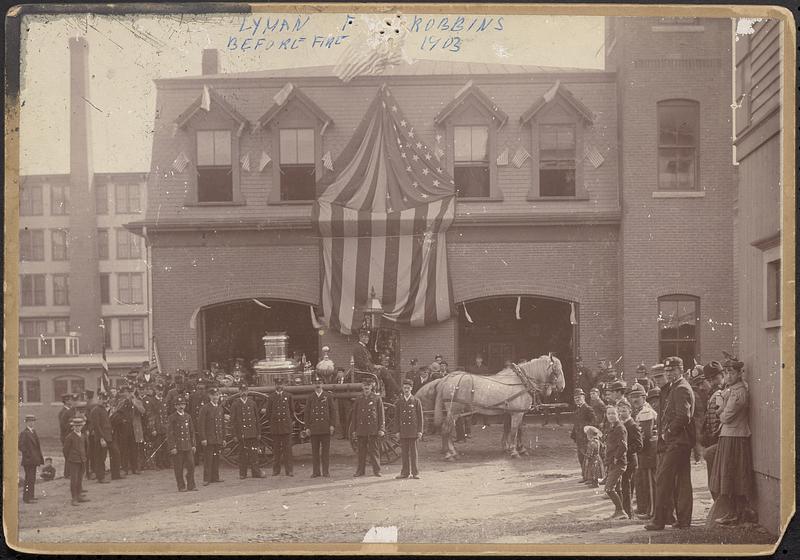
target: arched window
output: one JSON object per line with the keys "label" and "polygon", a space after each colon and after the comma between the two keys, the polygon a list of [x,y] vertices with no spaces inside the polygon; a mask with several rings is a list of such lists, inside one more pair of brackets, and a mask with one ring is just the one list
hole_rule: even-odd
{"label": "arched window", "polygon": [[694,296],[682,294],[664,295],[658,299],[658,317],[659,361],[671,356],[678,356],[682,358],[687,369],[692,363],[692,359],[696,359],[699,363],[700,351],[699,331],[700,323],[700,299]]}
{"label": "arched window", "polygon": [[699,152],[699,103],[692,100],[675,99],[658,102],[658,180],[659,190],[678,191],[688,191],[697,190],[699,184],[697,175]]}

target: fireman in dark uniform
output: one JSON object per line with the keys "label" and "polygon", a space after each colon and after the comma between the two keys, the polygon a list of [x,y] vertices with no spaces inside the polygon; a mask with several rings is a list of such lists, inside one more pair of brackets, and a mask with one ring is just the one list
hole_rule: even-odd
{"label": "fireman in dark uniform", "polygon": [[663,451],[663,457],[656,475],[655,513],[651,523],[644,527],[648,530],[664,530],[673,502],[675,507],[676,522],[673,527],[679,529],[688,529],[691,523],[693,500],[691,478],[690,456],[696,437],[693,421],[695,403],[692,388],[683,376],[683,360],[679,357],[670,357],[665,360],[664,366],[668,381],[661,393],[658,426],[658,449]]}
{"label": "fireman in dark uniform", "polygon": [[395,423],[394,430],[400,439],[402,464],[401,472],[396,479],[406,479],[410,475],[412,479],[419,479],[417,441],[423,436],[423,413],[421,401],[411,393],[413,383],[412,379],[404,379],[402,387],[402,394],[395,402]]}
{"label": "fireman in dark uniform", "polygon": [[259,418],[259,410],[254,400],[247,395],[248,387],[244,382],[239,385],[240,394],[232,400],[230,418],[234,440],[240,445],[239,462],[239,471],[240,479],[246,478],[248,467],[251,469],[253,478],[259,478],[263,476],[259,467],[257,450],[260,446],[261,428]]}
{"label": "fireman in dark uniform", "polygon": [[223,407],[219,403],[220,397],[219,392],[216,388],[212,388],[207,391],[208,401],[201,407],[198,417],[198,438],[203,448],[204,455],[203,464],[203,476],[204,486],[217,482],[223,482],[219,476],[219,465],[221,450],[224,444],[225,430],[225,424]]}
{"label": "fireman in dark uniform", "polygon": [[357,438],[358,452],[357,468],[354,477],[365,476],[366,463],[368,456],[372,467],[374,476],[381,476],[379,454],[379,439],[385,435],[385,421],[382,401],[381,397],[373,392],[374,381],[368,380],[362,384],[363,394],[356,399],[352,409],[350,433],[352,437]]}
{"label": "fireman in dark uniform", "polygon": [[[174,472],[179,492],[192,491],[197,490],[194,478],[194,454],[196,450],[196,441],[194,425],[191,417],[185,410],[187,403],[185,397],[178,397],[175,402],[176,411],[169,417],[167,428],[167,439],[170,452],[173,457]],[[184,480],[184,468],[187,474]]]}
{"label": "fireman in dark uniform", "polygon": [[274,459],[273,464],[273,476],[279,475],[283,464],[286,476],[293,476],[292,440],[294,403],[292,397],[284,391],[285,380],[279,377],[276,381],[276,392],[270,395],[267,401],[266,414],[268,418],[273,444]]}
{"label": "fireman in dark uniform", "polygon": [[304,421],[306,428],[306,434],[311,439],[313,469],[312,478],[323,476],[329,477],[329,465],[330,443],[331,437],[334,433],[336,424],[334,398],[331,392],[323,390],[323,378],[316,376],[314,392],[307,398],[304,414]]}

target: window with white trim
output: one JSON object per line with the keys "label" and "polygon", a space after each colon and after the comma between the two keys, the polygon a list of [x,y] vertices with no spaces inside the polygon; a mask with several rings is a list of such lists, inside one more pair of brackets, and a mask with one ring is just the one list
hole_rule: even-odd
{"label": "window with white trim", "polygon": [[53,305],[60,305],[64,306],[69,305],[69,276],[66,274],[55,274],[52,276],[53,284]]}
{"label": "window with white trim", "polygon": [[657,107],[658,119],[658,190],[675,191],[690,191],[699,189],[697,176],[699,147],[699,102],[691,100],[675,99],[659,102]]}
{"label": "window with white trim", "polygon": [[22,274],[20,278],[21,306],[46,306],[45,278],[45,274]]}
{"label": "window with white trim", "polygon": [[57,261],[63,261],[68,260],[68,234],[66,230],[60,229],[51,230],[52,254],[52,260]]}
{"label": "window with white trim", "polygon": [[457,197],[462,198],[488,198],[491,193],[491,169],[489,157],[489,127],[484,125],[476,126],[453,126],[454,160],[453,170]]}
{"label": "window with white trim", "polygon": [[99,277],[100,283],[100,300],[101,304],[110,304],[110,273],[100,273]]}
{"label": "window with white trim", "polygon": [[18,384],[19,390],[19,402],[29,404],[39,404],[42,402],[41,397],[41,392],[40,381],[37,379],[20,379]]}
{"label": "window with white trim", "polygon": [[685,364],[691,364],[692,360],[700,356],[699,336],[700,316],[700,299],[690,295],[677,294],[663,296],[658,299],[658,322],[659,360],[662,361],[671,356],[680,356]]}
{"label": "window with white trim", "polygon": [[119,228],[116,230],[117,252],[116,259],[136,259],[141,258],[141,251],[140,238],[124,228]]}
{"label": "window with white trim", "polygon": [[120,349],[144,349],[144,319],[138,318],[122,318],[118,320],[119,328]]}
{"label": "window with white trim", "polygon": [[35,229],[24,229],[19,231],[20,253],[20,262],[40,261],[44,261],[44,234],[43,230]]}
{"label": "window with white trim", "polygon": [[232,202],[234,198],[233,189],[232,139],[230,130],[197,130],[196,135],[197,161],[197,202]]}
{"label": "window with white trim", "polygon": [[109,233],[108,229],[97,229],[97,238],[98,260],[109,260]]}
{"label": "window with white trim", "polygon": [[314,200],[316,187],[315,132],[314,128],[281,128],[279,132],[280,176],[280,201],[303,201]]}
{"label": "window with white trim", "polygon": [[118,295],[119,303],[124,304],[139,304],[143,303],[143,273],[117,273],[117,279]]}
{"label": "window with white trim", "polygon": [[119,184],[115,185],[115,214],[132,214],[141,212],[141,186],[137,183],[132,184]]}
{"label": "window with white trim", "polygon": [[100,215],[104,215],[108,214],[108,185],[105,183],[95,183],[94,187],[95,193],[96,214]]}
{"label": "window with white trim", "polygon": [[574,197],[576,193],[576,124],[542,124],[539,128],[539,182],[540,196],[563,196]]}
{"label": "window with white trim", "polygon": [[54,395],[55,399],[60,399],[61,395],[68,394],[80,394],[84,392],[85,388],[85,379],[78,377],[61,377],[53,380]]}

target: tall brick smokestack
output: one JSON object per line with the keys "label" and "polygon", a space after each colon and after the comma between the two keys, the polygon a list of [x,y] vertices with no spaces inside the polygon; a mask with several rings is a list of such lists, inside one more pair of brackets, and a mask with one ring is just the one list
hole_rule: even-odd
{"label": "tall brick smokestack", "polygon": [[102,335],[99,325],[101,311],[96,230],[95,197],[93,187],[93,172],[91,152],[91,111],[96,110],[90,105],[88,56],[89,48],[86,38],[70,38],[69,42],[70,60],[70,178],[69,235],[70,330],[80,334],[80,353],[97,353],[101,351]]}

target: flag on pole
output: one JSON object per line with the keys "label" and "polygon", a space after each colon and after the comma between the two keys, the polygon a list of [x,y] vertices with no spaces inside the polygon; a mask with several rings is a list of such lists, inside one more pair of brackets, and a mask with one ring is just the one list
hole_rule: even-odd
{"label": "flag on pole", "polygon": [[210,96],[210,92],[208,86],[204,84],[201,102],[201,108],[206,111],[210,111],[211,100]]}
{"label": "flag on pole", "polygon": [[465,302],[463,305],[464,309],[465,317],[469,323],[473,323],[474,325],[474,321],[468,312]]}
{"label": "flag on pole", "polygon": [[248,172],[251,170],[250,165],[250,155],[248,151],[241,159],[241,166],[243,170]]}
{"label": "flag on pole", "polygon": [[320,177],[319,191],[323,194],[314,202],[312,219],[322,247],[321,310],[330,327],[348,336],[362,324],[359,309],[367,303],[372,285],[386,310],[384,315],[388,321],[416,326],[428,325],[447,320],[453,311],[447,265],[446,232],[455,216],[454,181],[447,171],[430,155],[388,88],[384,86],[378,92],[348,144],[337,159],[340,170]]}
{"label": "flag on pole", "polygon": [[600,152],[593,146],[587,146],[585,149],[584,157],[589,160],[593,167],[598,168],[604,162],[604,158]]}
{"label": "flag on pole", "polygon": [[102,370],[101,374],[99,392],[107,394],[110,390],[111,386],[110,382],[109,367],[106,354],[106,326],[104,320],[101,319],[100,327],[103,333],[103,337],[101,359]]}
{"label": "flag on pole", "polygon": [[357,76],[379,74],[388,66],[400,64],[404,59],[402,52],[403,41],[392,38],[385,41],[363,41],[351,40],[333,70],[334,74],[345,83],[350,81]]}
{"label": "flag on pole", "polygon": [[512,160],[513,165],[519,169],[531,156],[521,145],[517,150]]}
{"label": "flag on pole", "polygon": [[259,163],[259,172],[262,172],[267,165],[271,162],[271,159],[269,155],[264,151],[262,151],[262,152]]}
{"label": "flag on pole", "polygon": [[520,314],[521,302],[521,296],[518,296],[516,306],[515,314],[516,320],[520,320],[521,318]]}
{"label": "flag on pole", "polygon": [[578,325],[577,321],[574,302],[570,302],[570,308],[571,306],[570,315],[570,324],[573,325]]}
{"label": "flag on pole", "polygon": [[150,374],[161,374],[161,367],[159,355],[157,350],[157,346],[155,337],[152,337],[151,347],[150,370]]}
{"label": "flag on pole", "polygon": [[309,308],[311,317],[311,321],[312,325],[315,330],[318,330],[323,328],[323,324],[320,323],[316,315],[313,305],[309,305]]}
{"label": "flag on pole", "polygon": [[187,157],[184,152],[180,152],[172,164],[172,168],[179,173],[182,173],[186,168],[190,160]]}
{"label": "flag on pole", "polygon": [[498,156],[496,162],[497,166],[507,166],[509,162],[509,150],[507,146]]}
{"label": "flag on pole", "polygon": [[330,171],[334,171],[334,168],[332,159],[330,151],[329,151],[324,154],[322,160],[325,168]]}

